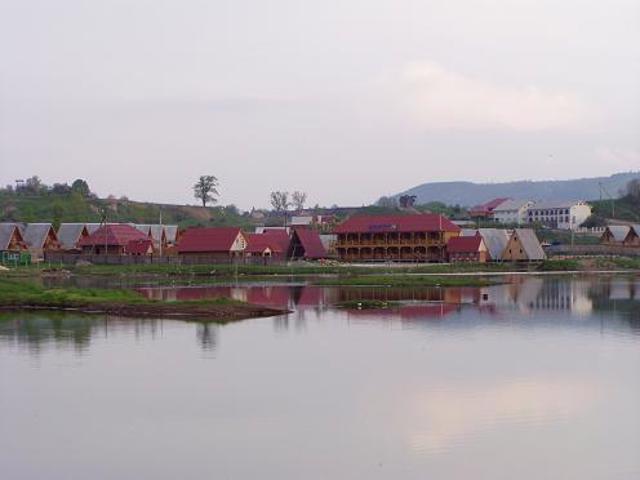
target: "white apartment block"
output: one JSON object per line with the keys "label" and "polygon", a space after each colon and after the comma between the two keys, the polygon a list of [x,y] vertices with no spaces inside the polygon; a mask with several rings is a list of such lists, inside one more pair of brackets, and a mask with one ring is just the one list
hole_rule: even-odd
{"label": "white apartment block", "polygon": [[535,204],[529,208],[527,214],[529,223],[537,222],[548,226],[552,228],[570,230],[576,230],[591,214],[591,208],[586,202],[580,201],[572,202],[540,202]]}
{"label": "white apartment block", "polygon": [[527,200],[517,200],[509,199],[500,204],[493,210],[492,215],[494,220],[500,223],[509,224],[516,224],[520,225],[528,223],[528,209],[534,205],[534,202]]}

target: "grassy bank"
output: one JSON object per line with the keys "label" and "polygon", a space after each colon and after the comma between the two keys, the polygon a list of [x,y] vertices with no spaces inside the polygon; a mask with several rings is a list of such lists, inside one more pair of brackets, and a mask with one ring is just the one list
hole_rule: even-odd
{"label": "grassy bank", "polygon": [[528,265],[499,264],[372,264],[367,266],[348,264],[293,263],[288,265],[283,264],[267,265],[234,265],[224,264],[202,265],[162,265],[158,264],[142,265],[104,265],[66,266],[51,264],[43,264],[39,266],[19,267],[6,274],[10,276],[29,276],[38,275],[44,271],[52,275],[57,271],[73,275],[110,276],[120,275],[130,277],[134,276],[199,277],[218,277],[223,278],[273,276],[297,276],[330,274],[335,275],[355,275],[397,273],[456,273],[479,272],[502,272],[528,269]]}
{"label": "grassy bank", "polygon": [[168,302],[147,299],[133,290],[104,289],[48,288],[29,281],[1,278],[0,283],[0,310],[65,310],[143,318],[149,317],[158,318],[172,318],[190,320],[214,321],[222,323],[251,317],[270,316],[283,313],[283,311],[253,305],[225,298],[217,298],[204,300]]}
{"label": "grassy bank", "polygon": [[199,283],[211,283],[231,281],[265,281],[278,277],[300,277],[316,275],[329,275],[354,276],[413,273],[434,274],[449,274],[523,272],[584,271],[595,272],[605,270],[640,270],[640,257],[582,257],[580,258],[552,258],[536,264],[516,263],[485,263],[435,264],[374,264],[370,265],[302,263],[267,265],[234,265],[224,264],[202,265],[166,265],[162,264],[140,265],[103,265],[65,266],[44,264],[18,268],[1,274],[7,277],[37,277],[43,275],[64,275],[118,277],[135,283],[135,279],[155,279],[162,283],[162,279],[181,281],[188,280]]}

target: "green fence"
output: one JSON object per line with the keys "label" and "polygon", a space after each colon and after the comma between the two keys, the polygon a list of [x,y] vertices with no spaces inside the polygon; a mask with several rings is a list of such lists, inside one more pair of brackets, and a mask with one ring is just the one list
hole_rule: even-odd
{"label": "green fence", "polygon": [[0,251],[0,264],[8,266],[29,265],[31,264],[31,254],[27,252],[5,251]]}

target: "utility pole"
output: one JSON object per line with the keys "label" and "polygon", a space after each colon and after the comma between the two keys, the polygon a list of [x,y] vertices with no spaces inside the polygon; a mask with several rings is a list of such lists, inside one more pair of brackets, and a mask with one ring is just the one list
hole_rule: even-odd
{"label": "utility pole", "polygon": [[160,237],[159,254],[161,258],[163,254],[163,233],[164,233],[162,217],[162,208],[160,205],[159,210],[159,215],[160,233]]}

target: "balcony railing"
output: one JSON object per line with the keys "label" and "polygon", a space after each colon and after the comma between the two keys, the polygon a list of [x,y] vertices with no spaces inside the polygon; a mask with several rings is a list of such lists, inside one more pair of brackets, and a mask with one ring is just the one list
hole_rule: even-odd
{"label": "balcony railing", "polygon": [[344,247],[357,247],[364,248],[387,247],[395,247],[408,246],[412,247],[425,246],[438,246],[446,244],[445,240],[435,239],[391,239],[386,241],[382,240],[344,240],[342,241],[338,240],[335,244],[335,248]]}

